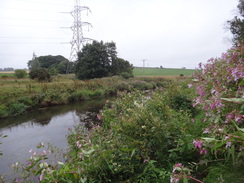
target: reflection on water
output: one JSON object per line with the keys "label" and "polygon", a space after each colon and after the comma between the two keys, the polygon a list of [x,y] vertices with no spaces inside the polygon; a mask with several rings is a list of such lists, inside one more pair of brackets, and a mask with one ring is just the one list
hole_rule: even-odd
{"label": "reflection on water", "polygon": [[11,179],[14,176],[11,168],[12,164],[18,161],[24,163],[26,159],[28,159],[30,155],[28,151],[31,149],[35,149],[36,145],[42,142],[46,143],[50,143],[61,149],[65,150],[67,146],[66,137],[69,128],[72,128],[77,125],[83,125],[89,128],[90,124],[97,120],[96,116],[99,111],[103,106],[105,102],[105,99],[99,99],[70,105],[50,107],[30,112],[27,114],[21,116],[5,119],[0,119],[0,134],[7,135],[8,137],[1,139],[2,143],[0,146],[0,152],[1,150],[4,156],[0,156],[0,175],[5,175],[5,180]]}

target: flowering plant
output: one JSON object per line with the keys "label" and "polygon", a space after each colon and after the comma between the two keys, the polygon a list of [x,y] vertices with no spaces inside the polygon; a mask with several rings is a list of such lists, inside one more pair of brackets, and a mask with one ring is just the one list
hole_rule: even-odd
{"label": "flowering plant", "polygon": [[209,148],[211,153],[218,160],[223,159],[227,161],[231,160],[233,164],[244,158],[243,148],[244,150],[244,64],[243,60],[244,56],[244,45],[233,48],[225,53],[219,58],[212,58],[208,60],[207,64],[199,64],[200,70],[194,74],[195,80],[194,78],[195,84],[189,84],[188,87],[195,87],[198,96],[194,100],[194,106],[201,108],[205,113],[205,117],[204,122],[208,124],[208,126],[204,131],[204,137],[200,140],[195,139],[193,143],[196,148],[200,150],[200,154],[207,154],[207,148]]}

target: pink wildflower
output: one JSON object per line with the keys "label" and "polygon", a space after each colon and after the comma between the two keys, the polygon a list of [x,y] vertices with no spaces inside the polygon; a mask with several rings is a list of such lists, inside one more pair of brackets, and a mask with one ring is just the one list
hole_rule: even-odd
{"label": "pink wildflower", "polygon": [[76,145],[79,149],[80,147],[81,149],[82,145],[79,140],[78,142],[77,140]]}
{"label": "pink wildflower", "polygon": [[98,120],[102,120],[102,118],[100,114],[97,114],[97,116]]}
{"label": "pink wildflower", "polygon": [[202,143],[198,140],[194,140],[193,143],[195,147],[196,148],[201,149],[202,147]]}
{"label": "pink wildflower", "polygon": [[231,146],[232,142],[230,141],[229,140],[226,144],[226,148],[232,147]]}

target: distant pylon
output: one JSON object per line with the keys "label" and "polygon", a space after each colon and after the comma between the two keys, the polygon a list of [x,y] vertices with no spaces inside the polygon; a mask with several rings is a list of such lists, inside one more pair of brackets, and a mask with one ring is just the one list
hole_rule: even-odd
{"label": "distant pylon", "polygon": [[71,62],[77,61],[78,56],[77,55],[78,52],[81,51],[82,47],[86,41],[92,40],[84,37],[82,27],[85,26],[91,26],[91,24],[87,22],[82,22],[81,19],[81,11],[82,11],[86,10],[87,12],[91,10],[88,7],[84,6],[80,6],[80,0],[76,0],[74,1],[75,3],[74,8],[71,14],[74,18],[74,22],[71,28],[73,32],[73,36],[71,42],[70,41],[71,46],[70,59]]}

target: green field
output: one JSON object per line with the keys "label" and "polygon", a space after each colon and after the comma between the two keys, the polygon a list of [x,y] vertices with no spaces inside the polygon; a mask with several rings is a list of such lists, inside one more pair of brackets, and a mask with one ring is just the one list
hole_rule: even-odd
{"label": "green field", "polygon": [[[150,68],[144,67],[146,68],[140,67],[135,67],[133,71],[134,76],[178,76],[183,74],[185,76],[191,76],[194,72],[198,71],[195,69],[180,69],[162,68]],[[14,76],[14,72],[13,71],[11,72],[0,72],[0,77],[3,76],[13,77]]]}
{"label": "green field", "polygon": [[151,68],[135,67],[133,72],[134,76],[178,76],[183,74],[185,76],[191,76],[193,73],[197,71],[198,70],[192,69],[178,69],[162,68]]}

